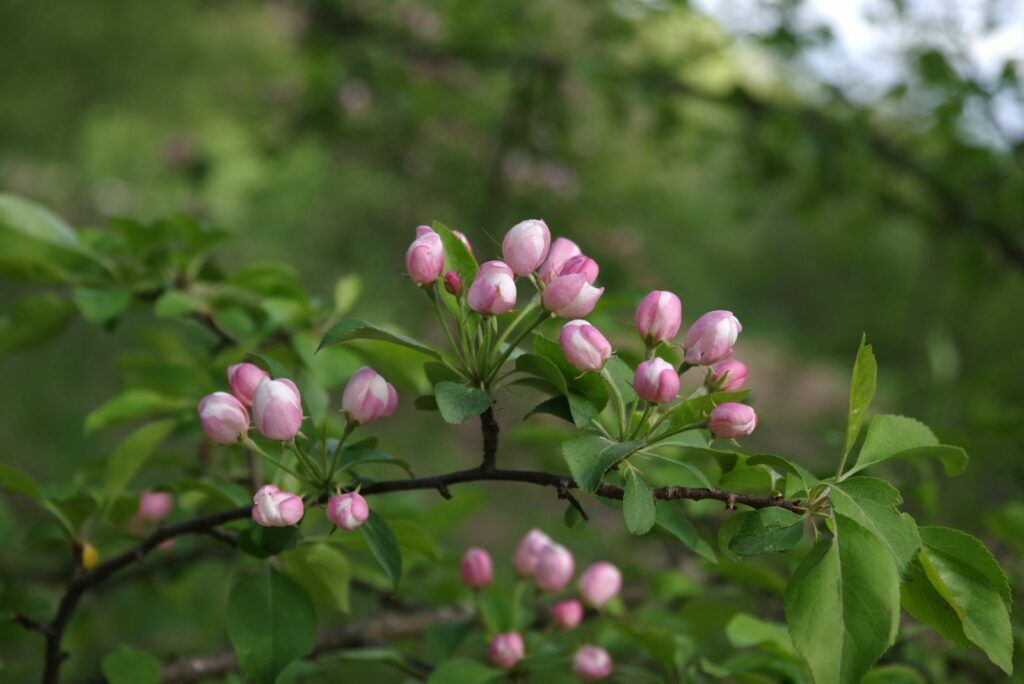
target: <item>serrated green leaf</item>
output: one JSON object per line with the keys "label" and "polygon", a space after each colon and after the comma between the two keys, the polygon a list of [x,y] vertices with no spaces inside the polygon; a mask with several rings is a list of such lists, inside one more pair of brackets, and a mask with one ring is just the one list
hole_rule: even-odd
{"label": "serrated green leaf", "polygon": [[192,400],[166,396],[148,389],[129,389],[120,393],[92,411],[85,420],[84,431],[88,434],[119,423],[182,411],[195,405]]}
{"label": "serrated green leaf", "polygon": [[286,550],[295,548],[302,536],[300,529],[294,525],[282,527],[263,527],[251,520],[249,526],[239,534],[238,539],[241,550],[257,558],[267,558],[280,554]]}
{"label": "serrated green leaf", "polygon": [[201,309],[203,305],[202,300],[194,294],[175,289],[171,289],[164,292],[156,301],[153,308],[154,315],[159,318],[176,318],[188,315]]}
{"label": "serrated green leaf", "polygon": [[739,613],[731,618],[725,629],[726,636],[733,647],[738,648],[747,648],[763,644],[770,644],[783,653],[796,654],[793,644],[785,625],[767,621],[745,613]]}
{"label": "serrated green leaf", "polygon": [[160,661],[150,653],[132,648],[124,647],[104,657],[101,663],[101,669],[109,684],[156,684],[160,681],[161,667]]}
{"label": "serrated green leaf", "polygon": [[346,318],[333,325],[323,337],[316,351],[331,345],[353,340],[371,340],[387,342],[408,348],[441,361],[441,355],[430,347],[414,339],[401,334],[391,332],[361,320],[353,318]]}
{"label": "serrated green leaf", "polygon": [[103,323],[120,315],[130,304],[132,297],[131,289],[118,287],[105,289],[78,287],[73,292],[72,299],[85,320],[94,324]]}
{"label": "serrated green leaf", "polygon": [[72,273],[86,267],[100,266],[109,270],[103,259],[81,241],[75,231],[56,215],[39,205],[17,195],[0,192],[0,270],[31,282],[66,282],[73,279]]}
{"label": "serrated green leaf", "polygon": [[860,684],[927,684],[926,680],[915,670],[905,665],[884,665],[873,669],[866,675]]}
{"label": "serrated green leaf", "polygon": [[568,387],[565,378],[556,364],[542,355],[531,353],[527,353],[518,357],[515,361],[515,371],[540,378],[550,384],[558,391],[567,395]]}
{"label": "serrated green leaf", "polygon": [[372,510],[368,519],[358,529],[378,564],[396,588],[401,578],[402,570],[402,560],[400,548],[393,532],[384,519]]}
{"label": "serrated green leaf", "polygon": [[656,526],[677,539],[690,549],[711,562],[718,564],[717,555],[709,544],[701,538],[693,524],[686,515],[682,502],[672,501],[663,501],[657,506],[656,521]]}
{"label": "serrated green leaf", "polygon": [[845,480],[833,486],[830,492],[830,497],[834,510],[853,519],[876,536],[889,551],[901,574],[906,570],[908,565],[916,556],[921,545],[921,539],[915,522],[908,514],[897,511],[897,507],[902,503],[902,496],[892,485],[880,479],[868,477],[857,477]]}
{"label": "serrated green leaf", "polygon": [[432,228],[440,236],[444,249],[446,270],[454,270],[463,279],[463,288],[468,288],[475,277],[478,267],[475,257],[449,228],[442,223],[434,220]]}
{"label": "serrated green leaf", "polygon": [[107,462],[105,484],[105,510],[109,511],[111,507],[126,486],[152,455],[163,440],[169,435],[175,424],[174,420],[169,419],[143,425],[121,442]]}
{"label": "serrated green leaf", "polygon": [[897,570],[889,553],[873,534],[848,517],[835,514],[835,537],[819,541],[797,568],[786,590],[785,607],[790,634],[797,650],[807,662],[817,684],[858,684],[873,664],[893,643],[899,618],[899,582]]}
{"label": "serrated green leaf", "polygon": [[812,473],[802,466],[783,457],[771,454],[759,454],[751,456],[747,459],[747,464],[752,466],[761,465],[767,466],[786,476],[786,485],[784,495],[788,498],[792,498],[805,492],[818,483],[818,479]]}
{"label": "serrated green leaf", "polygon": [[643,444],[639,440],[621,443],[612,441],[597,435],[585,435],[562,443],[562,452],[572,475],[578,485],[585,491],[595,492],[600,485],[606,471],[632,453]]}
{"label": "serrated green leaf", "polygon": [[230,593],[226,623],[228,635],[242,670],[247,677],[261,684],[273,684],[280,673],[287,665],[310,652],[314,644],[316,620],[313,605],[305,591],[294,581],[275,571],[268,564],[258,572],[242,577],[235,585]]}
{"label": "serrated green leaf", "polygon": [[786,551],[800,542],[803,536],[804,520],[802,516],[780,507],[768,507],[757,510],[742,513],[743,519],[728,543],[730,550],[741,556],[761,555],[765,553]]}
{"label": "serrated green leaf", "polygon": [[953,476],[960,474],[969,460],[966,451],[958,447],[942,445],[929,428],[915,419],[896,415],[878,415],[871,420],[864,443],[860,451],[856,464],[847,474],[852,474],[871,466],[893,459],[906,459],[935,458],[941,462],[947,474]]}
{"label": "serrated green leaf", "polygon": [[865,335],[861,341],[856,357],[851,379],[847,432],[843,451],[844,455],[849,453],[857,439],[867,410],[875,393],[877,377],[877,365],[871,345],[867,344]]}
{"label": "serrated green leaf", "polygon": [[308,595],[317,597],[317,605],[324,604],[341,613],[347,613],[349,609],[349,591],[352,574],[351,564],[345,554],[334,545],[322,543],[305,543],[299,545],[296,549],[282,555],[283,566],[286,573],[302,585]]}
{"label": "serrated green leaf", "polygon": [[[908,614],[923,624],[930,627],[952,643],[966,647],[974,646],[964,633],[960,618],[956,611],[939,592],[932,583],[922,564],[921,555],[909,565],[908,573],[901,586],[901,604]],[[929,563],[925,557],[924,562]]]}
{"label": "serrated green leaf", "polygon": [[456,424],[464,422],[470,418],[480,415],[491,406],[492,400],[489,394],[483,390],[452,382],[440,382],[435,387],[435,399],[442,417],[447,423]]}
{"label": "serrated green leaf", "polygon": [[632,467],[626,477],[624,490],[623,507],[624,518],[627,529],[634,535],[643,535],[650,531],[655,523],[657,507],[648,485]]}

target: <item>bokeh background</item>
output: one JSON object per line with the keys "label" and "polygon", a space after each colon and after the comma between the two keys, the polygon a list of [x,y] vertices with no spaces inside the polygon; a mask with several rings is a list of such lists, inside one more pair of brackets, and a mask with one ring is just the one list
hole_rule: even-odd
{"label": "bokeh background", "polygon": [[[748,363],[761,424],[749,447],[793,455],[819,473],[832,469],[842,434],[850,365],[862,332],[873,343],[881,370],[876,410],[915,416],[932,426],[943,442],[967,447],[973,462],[958,480],[933,477],[932,467],[894,469],[913,512],[982,536],[1012,570],[1022,542],[1024,453],[1024,8],[1013,0],[860,0],[844,3],[792,0],[442,2],[117,0],[37,2],[0,2],[0,188],[34,198],[77,226],[101,226],[114,215],[150,219],[182,211],[237,233],[218,254],[229,265],[277,258],[292,264],[308,289],[329,299],[338,277],[358,272],[364,287],[354,313],[375,321],[396,322],[425,339],[441,339],[401,268],[415,226],[435,219],[466,232],[481,255],[495,254],[504,230],[523,218],[542,218],[598,260],[607,292],[597,316],[628,346],[632,305],[654,287],[679,293],[687,322],[709,309],[730,308],[745,325],[736,355]],[[115,441],[109,433],[83,435],[82,417],[119,388],[118,356],[138,344],[153,322],[128,317],[112,330],[76,322],[66,334],[42,346],[2,357],[1,458],[45,480],[61,479],[84,463],[102,461]],[[450,518],[443,547],[451,554],[489,534],[496,550],[506,553],[528,524],[560,525],[561,506],[538,492],[467,490],[458,506],[415,497],[395,504]],[[401,421],[378,431],[422,471],[476,462],[476,429],[447,427],[414,411],[409,400]],[[512,463],[558,465],[557,449],[538,450],[530,430],[513,431],[502,452]],[[3,309],[32,287],[0,280]],[[118,641],[103,621],[90,626],[104,645]],[[511,425],[522,412],[514,397],[501,420]],[[182,597],[203,581],[201,576],[179,586]],[[167,617],[186,630],[189,613]]]}

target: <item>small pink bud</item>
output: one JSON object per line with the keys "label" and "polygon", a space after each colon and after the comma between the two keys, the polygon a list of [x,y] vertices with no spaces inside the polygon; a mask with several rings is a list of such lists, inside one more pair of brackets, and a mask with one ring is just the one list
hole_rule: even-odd
{"label": "small pink bud", "polygon": [[251,406],[256,388],[262,379],[269,377],[267,372],[250,363],[241,363],[229,366],[227,370],[228,381],[232,394],[246,406]]}
{"label": "small pink bud", "polygon": [[434,282],[441,274],[444,264],[444,251],[440,236],[427,226],[419,226],[416,230],[417,237],[410,245],[405,256],[406,269],[413,281],[420,285],[428,285]]}
{"label": "small pink bud", "polygon": [[636,327],[642,339],[650,343],[656,343],[671,340],[678,333],[681,323],[681,302],[676,294],[666,291],[653,291],[643,298],[637,308],[635,316]]}
{"label": "small pink bud", "polygon": [[328,519],[337,527],[347,531],[352,531],[364,523],[369,516],[369,508],[365,499],[357,492],[350,492],[330,497],[328,502],[326,512]]}
{"label": "small pink bud", "polygon": [[449,293],[457,297],[462,293],[462,280],[458,273],[450,270],[444,275],[444,287]]}
{"label": "small pink bud", "polygon": [[479,313],[493,315],[505,313],[515,307],[517,293],[513,273],[509,266],[501,261],[488,261],[481,265],[467,295],[467,300],[471,309]]}
{"label": "small pink bud", "polygon": [[473,254],[473,248],[470,242],[466,236],[461,231],[457,230],[452,230],[452,232],[455,236],[466,248],[470,254]]}
{"label": "small pink bud", "polygon": [[559,237],[552,243],[546,260],[540,270],[539,275],[542,282],[547,283],[562,272],[562,268],[569,259],[582,254],[580,248],[572,241],[566,238]]}
{"label": "small pink bud", "polygon": [[611,674],[613,667],[613,661],[605,649],[595,645],[584,645],[577,650],[573,658],[573,672],[581,679],[588,681],[595,681],[607,678]]}
{"label": "small pink bud", "polygon": [[708,429],[717,437],[729,439],[749,435],[754,431],[757,423],[757,417],[753,408],[745,404],[733,402],[727,402],[717,406],[711,411],[708,423]]}
{"label": "small pink bud", "polygon": [[580,318],[590,313],[603,293],[605,288],[595,288],[587,281],[587,276],[581,273],[558,275],[544,290],[542,294],[542,302],[545,310],[565,318]]}
{"label": "small pink bud", "polygon": [[745,384],[748,374],[748,370],[745,364],[738,360],[727,360],[714,366],[712,373],[709,379],[711,385],[721,391],[733,391],[741,389]]}
{"label": "small pink bud", "polygon": [[525,276],[541,266],[547,257],[551,241],[549,228],[543,220],[526,220],[515,225],[505,235],[502,245],[503,259],[517,276]]}
{"label": "small pink bud", "polygon": [[602,606],[616,596],[620,592],[622,581],[621,573],[616,566],[604,561],[591,565],[585,572],[581,578],[579,584],[580,593],[585,603],[595,608]]}
{"label": "small pink bud", "polygon": [[344,390],[342,400],[342,408],[352,420],[361,425],[365,425],[379,419],[391,416],[397,408],[398,398],[395,388],[374,370],[364,366],[351,377]]}
{"label": "small pink bud", "polygon": [[670,402],[679,394],[680,382],[678,374],[672,365],[663,359],[656,357],[638,364],[635,372],[633,384],[634,389],[640,398],[653,403],[661,404]]}
{"label": "small pink bud", "polygon": [[732,348],[742,328],[741,324],[731,312],[722,310],[715,310],[702,315],[687,331],[684,341],[686,363],[693,365],[712,365],[729,357],[733,352]]}
{"label": "small pink bud", "polygon": [[569,362],[579,370],[584,372],[601,370],[613,352],[610,343],[596,328],[584,320],[577,319],[565,324],[559,337],[559,342]]}
{"label": "small pink bud", "polygon": [[137,515],[140,519],[154,521],[164,520],[173,507],[173,497],[170,493],[164,492],[143,492],[140,497]]}
{"label": "small pink bud", "polygon": [[296,524],[302,519],[304,512],[304,505],[302,499],[298,495],[288,492],[279,490],[275,485],[267,484],[260,488],[256,493],[253,500],[252,517],[259,525],[266,527],[284,527]]}
{"label": "small pink bud", "polygon": [[493,581],[493,568],[491,556],[486,550],[476,547],[472,547],[465,552],[460,563],[460,570],[463,581],[469,588],[483,588]]}
{"label": "small pink bud", "polygon": [[510,669],[525,656],[525,645],[521,635],[515,632],[498,633],[491,641],[489,647],[489,659],[492,664],[502,669]]}
{"label": "small pink bud", "polygon": [[303,417],[299,390],[291,380],[283,378],[274,380],[268,379],[262,380],[256,390],[253,400],[253,415],[258,431],[267,438],[283,441],[291,440],[299,430]]}
{"label": "small pink bud", "polygon": [[552,592],[561,590],[571,579],[575,568],[572,554],[567,548],[555,543],[550,543],[541,550],[534,572],[534,579],[537,587],[544,591]]}
{"label": "small pink bud", "polygon": [[600,270],[597,262],[593,259],[584,255],[578,255],[568,260],[563,266],[559,275],[564,275],[579,274],[584,275],[588,283],[591,284],[597,279]]}
{"label": "small pink bud", "polygon": [[584,613],[584,609],[581,603],[576,600],[566,600],[555,604],[552,609],[551,616],[551,622],[556,627],[565,630],[571,630],[576,628],[581,621]]}
{"label": "small pink bud", "polygon": [[203,398],[198,405],[198,411],[202,428],[205,434],[213,441],[222,444],[234,444],[247,433],[249,425],[249,415],[246,409],[238,399],[225,392],[215,392]]}
{"label": "small pink bud", "polygon": [[531,529],[523,538],[517,547],[514,557],[514,564],[519,576],[528,577],[533,575],[537,565],[541,551],[553,541],[548,536],[538,529]]}

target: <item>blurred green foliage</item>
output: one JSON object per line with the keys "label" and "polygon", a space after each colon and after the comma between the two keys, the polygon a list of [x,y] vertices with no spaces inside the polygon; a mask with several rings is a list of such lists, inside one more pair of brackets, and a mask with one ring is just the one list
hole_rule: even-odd
{"label": "blurred green foliage", "polygon": [[[954,52],[923,40],[906,45],[904,82],[868,101],[807,80],[798,58],[819,37],[789,21],[793,3],[780,3],[769,32],[735,37],[684,3],[608,2],[203,2],[149,3],[131,0],[0,3],[0,189],[31,197],[79,227],[103,226],[81,234],[83,246],[149,227],[178,242],[135,266],[162,293],[169,274],[189,273],[189,241],[204,236],[184,214],[230,230],[217,258],[247,284],[272,293],[303,286],[315,295],[300,308],[262,306],[256,315],[242,301],[222,324],[241,335],[255,324],[348,309],[355,297],[337,279],[358,271],[363,282],[354,313],[432,336],[401,272],[401,256],[417,225],[436,218],[467,233],[481,252],[491,254],[505,229],[524,217],[542,217],[598,259],[608,293],[593,320],[621,328],[639,294],[656,287],[679,293],[687,322],[709,308],[731,308],[745,324],[738,355],[749,363],[761,424],[752,448],[790,452],[820,475],[840,448],[851,345],[866,330],[881,362],[878,403],[888,412],[917,416],[973,455],[972,466],[956,481],[935,480],[933,466],[892,466],[916,516],[985,535],[1020,586],[1020,510],[1009,504],[1021,487],[1024,356],[1013,348],[1024,332],[1024,176],[1021,141],[978,140],[971,113],[1001,92],[1022,93],[1011,61],[997,83],[981,83],[958,67]],[[155,416],[222,384],[211,362],[204,375],[186,372],[211,338],[179,315],[201,309],[186,295],[161,300],[155,322],[125,295],[83,287],[58,298],[49,287],[84,256],[56,245],[31,272],[0,282],[0,369],[17,392],[0,419],[5,461],[50,482],[105,465],[119,435],[95,407],[157,380],[169,394],[148,400]],[[742,643],[792,655],[792,645],[734,615],[778,612],[785,560],[754,565],[723,562],[715,572],[738,583],[695,588],[679,577],[703,576],[691,554],[608,534],[615,514],[572,530],[579,554],[613,543],[629,577],[658,559],[693,571],[653,577],[652,592],[680,608],[666,622],[693,637],[695,651],[712,663]],[[128,634],[146,634],[156,619],[164,655],[210,651],[224,641],[220,624],[194,620],[198,604],[221,616],[228,598],[217,564],[204,563],[99,594],[111,610],[83,610],[70,635],[79,650],[108,653]],[[388,512],[438,530],[448,566],[463,546],[484,541],[505,555],[528,525],[555,527],[562,510],[546,497],[524,508],[521,491],[466,489],[449,503],[419,494],[387,502]],[[405,430],[388,435],[393,450],[422,472],[476,462],[478,437],[472,428],[442,428],[409,403],[402,408]],[[997,676],[973,654],[943,656],[929,639],[908,639],[897,651],[935,681],[976,681]],[[560,467],[545,423],[528,423],[503,443],[503,457],[514,463]],[[34,665],[37,636],[4,624],[0,654],[18,682]],[[438,571],[407,592],[437,601],[458,597],[451,578]],[[326,389],[337,389],[361,360],[341,355],[317,370]],[[21,538],[21,503],[0,503],[0,541]],[[22,560],[1,553],[4,589],[21,589]],[[390,370],[408,396],[425,381],[399,359]],[[31,613],[49,613],[50,594],[25,591]],[[155,593],[168,608],[157,618],[136,609]],[[66,571],[54,546],[49,579]],[[262,264],[270,258],[295,265],[293,272]],[[25,310],[33,312],[36,334],[27,334]]]}

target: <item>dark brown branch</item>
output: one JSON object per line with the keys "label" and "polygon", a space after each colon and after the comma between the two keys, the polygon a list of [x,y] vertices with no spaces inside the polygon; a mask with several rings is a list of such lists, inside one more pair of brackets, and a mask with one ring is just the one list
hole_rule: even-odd
{"label": "dark brown branch", "polygon": [[[63,633],[81,598],[87,590],[102,583],[115,573],[140,561],[163,541],[187,534],[205,533],[226,523],[250,516],[251,506],[243,506],[195,518],[159,529],[136,546],[88,571],[78,574],[67,587],[54,618],[47,627],[43,684],[57,684],[60,666],[66,657],[61,648]],[[377,495],[395,492],[421,490],[447,491],[451,485],[473,482],[517,482],[555,488],[557,492],[568,492],[579,487],[571,477],[542,471],[491,469],[480,467],[440,475],[374,483],[361,489],[362,495]],[[757,509],[775,506],[802,513],[801,502],[780,497],[758,496],[726,492],[716,488],[695,488],[675,486],[653,488],[652,495],[659,500],[718,500],[732,507],[739,504]],[[616,485],[602,484],[595,494],[610,499],[623,499],[623,489]]]}
{"label": "dark brown branch", "polygon": [[486,409],[480,417],[482,435],[483,437],[483,462],[481,468],[483,470],[493,470],[496,466],[496,457],[498,445],[499,427],[494,415],[493,406]]}
{"label": "dark brown branch", "polygon": [[[466,609],[445,607],[435,609],[404,613],[391,613],[368,619],[352,622],[341,627],[321,631],[317,636],[314,648],[309,657],[313,659],[326,654],[349,649],[369,647],[385,642],[421,635],[430,625],[439,622],[449,622],[467,619],[472,614]],[[238,663],[233,651],[228,650],[211,656],[179,659],[165,666],[161,675],[161,684],[184,684],[222,676],[238,671]],[[418,661],[408,663],[418,670],[430,669]]]}

